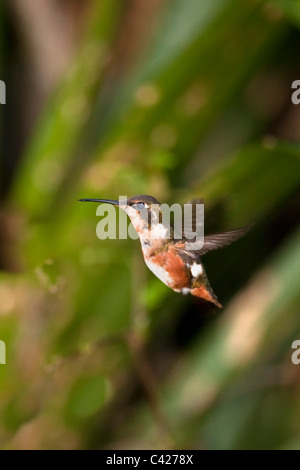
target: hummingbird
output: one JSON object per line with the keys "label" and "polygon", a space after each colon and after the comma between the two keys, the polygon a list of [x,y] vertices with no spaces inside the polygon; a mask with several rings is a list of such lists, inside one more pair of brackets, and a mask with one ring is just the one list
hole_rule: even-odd
{"label": "hummingbird", "polygon": [[[212,303],[218,307],[223,308],[211,287],[202,262],[202,256],[212,251],[226,246],[239,239],[248,231],[248,226],[229,231],[211,234],[204,236],[203,246],[199,249],[186,249],[186,233],[183,227],[184,235],[180,238],[175,237],[174,229],[170,225],[163,223],[161,205],[157,199],[148,195],[138,195],[120,201],[107,199],[95,199],[87,198],[78,200],[82,202],[88,202],[107,203],[118,206],[126,212],[140,239],[144,260],[149,269],[165,284],[174,291],[184,294],[191,294]],[[203,200],[190,201],[193,206]],[[191,223],[195,225],[195,216],[193,212]]]}

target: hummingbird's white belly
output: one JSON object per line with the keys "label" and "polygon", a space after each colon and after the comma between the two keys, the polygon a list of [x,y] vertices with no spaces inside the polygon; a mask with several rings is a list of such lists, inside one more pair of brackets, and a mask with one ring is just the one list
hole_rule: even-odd
{"label": "hummingbird's white belly", "polygon": [[167,271],[163,267],[156,263],[151,261],[151,260],[145,258],[145,262],[149,269],[165,284],[169,287],[171,287],[173,283],[173,281],[171,277]]}

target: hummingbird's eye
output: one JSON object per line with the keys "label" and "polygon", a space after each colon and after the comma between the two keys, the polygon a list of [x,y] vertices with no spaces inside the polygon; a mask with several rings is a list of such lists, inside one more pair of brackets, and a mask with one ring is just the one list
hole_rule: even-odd
{"label": "hummingbird's eye", "polygon": [[138,210],[143,209],[145,208],[145,204],[142,202],[138,202],[135,204],[134,205]]}

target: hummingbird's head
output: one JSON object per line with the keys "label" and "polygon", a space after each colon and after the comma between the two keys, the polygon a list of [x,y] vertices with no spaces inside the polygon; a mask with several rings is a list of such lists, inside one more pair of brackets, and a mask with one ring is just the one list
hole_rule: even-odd
{"label": "hummingbird's head", "polygon": [[124,209],[130,218],[132,224],[138,233],[142,238],[146,236],[146,232],[149,236],[149,232],[155,225],[159,224],[161,217],[160,205],[159,201],[155,198],[151,196],[147,195],[138,195],[127,199]]}
{"label": "hummingbird's head", "polygon": [[134,227],[140,236],[145,230],[149,230],[155,225],[159,224],[161,220],[161,214],[160,205],[159,201],[155,198],[151,196],[147,195],[139,195],[118,201],[117,200],[99,199],[80,199],[80,201],[87,202],[109,203],[118,206],[126,212],[130,219]]}

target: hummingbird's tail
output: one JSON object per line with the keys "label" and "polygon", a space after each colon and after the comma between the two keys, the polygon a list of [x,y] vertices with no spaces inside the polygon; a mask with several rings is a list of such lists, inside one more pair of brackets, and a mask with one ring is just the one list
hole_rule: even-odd
{"label": "hummingbird's tail", "polygon": [[196,285],[191,289],[190,293],[195,296],[206,300],[212,303],[218,307],[219,309],[223,308],[217,297],[213,291],[211,287],[207,277],[204,270],[201,277],[201,281],[196,281]]}
{"label": "hummingbird's tail", "polygon": [[194,288],[191,290],[191,294],[195,296],[206,300],[214,304],[219,308],[223,308],[223,307],[212,290],[211,288],[207,288],[207,286],[202,286]]}

